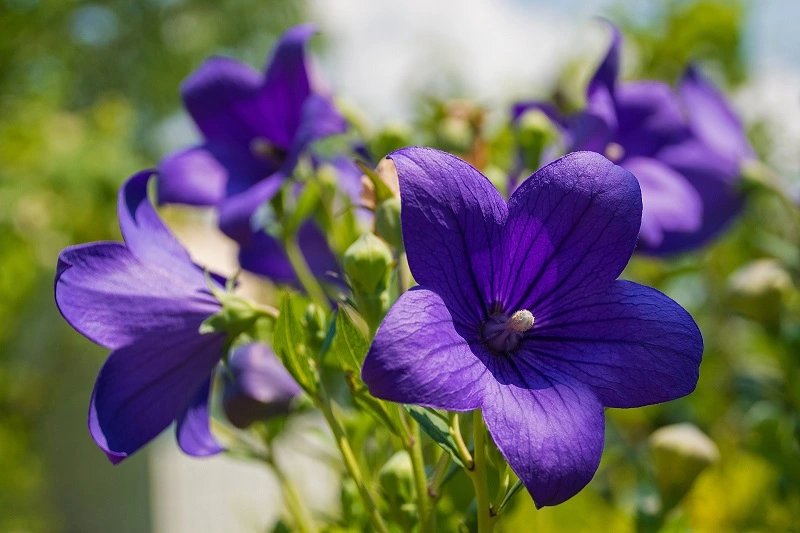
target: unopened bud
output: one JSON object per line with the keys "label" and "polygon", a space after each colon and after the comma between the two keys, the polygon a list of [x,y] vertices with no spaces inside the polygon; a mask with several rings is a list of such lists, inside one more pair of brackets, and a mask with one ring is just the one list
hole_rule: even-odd
{"label": "unopened bud", "polygon": [[729,303],[735,310],[744,316],[768,324],[775,324],[779,319],[782,307],[783,299],[792,289],[792,280],[790,275],[776,259],[760,259],[749,263],[732,274],[728,281],[727,288]]}
{"label": "unopened bud", "polygon": [[719,451],[715,443],[695,426],[687,423],[664,426],[656,431],[648,438],[653,457],[656,477],[662,497],[662,511],[666,511],[674,507],[688,493],[699,474],[706,468],[719,459]]}
{"label": "unopened bud", "polygon": [[369,295],[375,294],[384,288],[386,279],[393,261],[392,252],[384,241],[371,233],[365,233],[346,250],[343,257],[343,270],[350,280],[356,294]]}
{"label": "unopened bud", "polygon": [[548,145],[558,138],[558,133],[556,127],[547,115],[539,109],[531,109],[524,113],[517,122],[517,140],[525,167],[532,171],[537,170],[541,164],[543,154]]}
{"label": "unopened bud", "polygon": [[391,198],[381,203],[378,207],[375,213],[375,227],[376,233],[390,245],[397,249],[402,249],[403,243],[400,214],[401,204],[399,198]]}

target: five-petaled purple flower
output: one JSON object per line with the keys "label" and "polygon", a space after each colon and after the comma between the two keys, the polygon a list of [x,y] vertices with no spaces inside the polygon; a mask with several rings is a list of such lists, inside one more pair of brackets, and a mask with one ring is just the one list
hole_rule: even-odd
{"label": "five-petaled purple flower", "polygon": [[[124,242],[97,242],[67,248],[60,254],[55,282],[55,298],[62,315],[79,332],[94,342],[113,350],[97,377],[89,408],[89,429],[93,438],[115,464],[137,451],[175,421],[178,443],[184,452],[197,456],[211,455],[222,450],[210,432],[208,406],[212,374],[223,353],[226,333],[199,334],[202,321],[220,310],[220,304],[211,293],[204,270],[193,263],[186,251],[164,225],[147,196],[147,184],[153,171],[143,171],[131,177],[120,190],[117,210]],[[211,282],[221,285],[221,278],[211,275]]]}
{"label": "five-petaled purple flower", "polygon": [[680,80],[677,94],[665,83],[649,80],[618,83],[621,34],[612,24],[612,41],[607,54],[589,83],[586,110],[572,116],[562,117],[549,106],[535,102],[518,104],[513,111],[517,119],[528,109],[537,108],[549,115],[562,129],[568,151],[589,150],[599,152],[634,174],[640,182],[644,206],[638,251],[658,255],[682,252],[697,248],[718,234],[737,216],[743,204],[738,185],[742,163],[755,157],[742,125],[719,92],[691,66]]}
{"label": "five-petaled purple flower", "polygon": [[220,229],[240,243],[248,243],[252,234],[250,220],[257,208],[272,198],[291,174],[300,156],[314,140],[346,131],[346,123],[329,98],[313,92],[305,60],[304,45],[315,32],[313,25],[304,24],[291,28],[281,37],[264,74],[235,60],[219,57],[209,59],[183,83],[181,91],[185,106],[205,139],[202,144],[167,157],[159,165],[160,178],[158,192],[159,202],[218,206]]}
{"label": "five-petaled purple flower", "polygon": [[233,349],[225,375],[225,384],[223,396],[223,408],[228,419],[235,427],[244,428],[256,421],[266,419],[289,412],[293,401],[302,392],[301,388],[288,372],[274,353],[267,345],[260,343],[251,343]]}
{"label": "five-petaled purple flower", "polygon": [[588,483],[599,465],[604,439],[604,407],[640,407],[690,394],[697,382],[703,346],[701,335],[689,313],[657,290],[617,278],[629,260],[636,245],[642,211],[640,187],[632,174],[593,152],[572,153],[544,167],[522,184],[506,203],[487,178],[456,156],[426,148],[406,148],[391,154],[400,180],[402,230],[410,268],[419,286],[402,295],[382,323],[366,357],[361,374],[371,393],[381,399],[455,411],[480,409],[493,440],[540,507],[564,502]]}

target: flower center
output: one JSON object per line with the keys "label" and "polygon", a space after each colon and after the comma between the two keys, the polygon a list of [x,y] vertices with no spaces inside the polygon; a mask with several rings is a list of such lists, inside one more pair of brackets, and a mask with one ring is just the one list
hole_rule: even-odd
{"label": "flower center", "polygon": [[481,333],[482,339],[489,348],[496,352],[509,352],[516,348],[523,337],[525,332],[529,330],[533,327],[535,318],[530,311],[523,309],[515,313],[510,317],[503,313],[494,314],[487,319],[483,324],[481,328]]}
{"label": "flower center", "polygon": [[625,151],[624,147],[619,144],[614,142],[607,143],[605,150],[605,157],[611,161],[616,163],[623,159],[625,155]]}
{"label": "flower center", "polygon": [[262,137],[257,137],[252,139],[249,146],[251,153],[258,158],[271,160],[276,159],[281,155],[279,150],[273,143]]}

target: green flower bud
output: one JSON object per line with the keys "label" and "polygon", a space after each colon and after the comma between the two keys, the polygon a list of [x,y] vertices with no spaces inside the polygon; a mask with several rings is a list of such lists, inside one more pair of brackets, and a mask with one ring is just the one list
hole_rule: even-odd
{"label": "green flower bud", "polygon": [[541,110],[533,109],[524,113],[517,123],[517,141],[519,145],[526,168],[534,171],[538,169],[541,163],[542,155],[546,147],[555,140],[558,136],[556,129],[551,120]]}
{"label": "green flower bud", "polygon": [[375,213],[375,232],[390,245],[398,249],[402,249],[403,245],[400,216],[401,203],[399,199],[395,198],[390,198],[379,205]]}
{"label": "green flower bud", "polygon": [[759,259],[749,263],[732,274],[727,283],[728,302],[737,312],[749,318],[768,324],[777,324],[780,317],[783,301],[792,289],[792,280],[790,275],[779,262],[773,259]]}
{"label": "green flower bud", "polygon": [[307,342],[309,347],[315,352],[319,352],[326,339],[328,330],[327,317],[325,311],[318,305],[314,303],[310,303],[307,307],[302,321],[307,335]]}
{"label": "green flower bud", "polygon": [[656,478],[662,498],[662,512],[666,512],[678,504],[689,491],[701,472],[719,459],[719,451],[715,443],[695,426],[687,423],[665,426],[655,431],[649,438],[649,443],[654,462]]}
{"label": "green flower bud", "polygon": [[378,133],[370,142],[371,153],[377,156],[384,156],[396,150],[413,144],[411,140],[412,135],[408,127],[403,124],[390,124]]}
{"label": "green flower bud", "polygon": [[371,233],[365,233],[346,250],[343,257],[343,270],[350,280],[352,287],[357,295],[375,295],[384,289],[389,270],[394,261],[391,250],[383,240]]}

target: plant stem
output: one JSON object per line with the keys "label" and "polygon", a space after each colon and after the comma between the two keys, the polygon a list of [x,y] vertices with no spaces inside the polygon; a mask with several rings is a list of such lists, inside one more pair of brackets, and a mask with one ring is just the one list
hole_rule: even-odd
{"label": "plant stem", "polygon": [[420,527],[420,532],[423,533],[430,531],[430,498],[428,494],[427,478],[422,448],[421,437],[419,426],[416,421],[411,420],[409,438],[406,442],[407,451],[411,457],[417,502]]}
{"label": "plant stem", "polygon": [[460,428],[459,416],[458,413],[452,413],[451,420],[450,432],[456,443],[460,458],[468,471],[473,470],[474,466],[473,459],[463,439]]}
{"label": "plant stem", "polygon": [[369,489],[365,483],[356,459],[343,428],[333,412],[330,403],[325,396],[323,391],[320,391],[320,397],[317,402],[332,432],[345,464],[346,470],[355,483],[361,496],[374,530],[380,533],[388,533],[388,530],[379,512]]}
{"label": "plant stem", "polygon": [[310,516],[297,491],[295,486],[277,465],[272,457],[268,457],[267,462],[274,472],[280,484],[284,498],[284,502],[289,512],[293,517],[297,530],[301,533],[316,533],[317,531]]}
{"label": "plant stem", "polygon": [[444,477],[447,472],[447,468],[450,463],[450,455],[446,453],[442,453],[439,458],[434,470],[431,480],[428,486],[428,492],[435,503],[441,497],[440,486]]}
{"label": "plant stem", "polygon": [[325,309],[330,305],[327,296],[316,278],[311,271],[298,245],[295,235],[284,240],[284,245],[287,256],[295,272],[300,283],[313,302]]}
{"label": "plant stem", "polygon": [[474,455],[474,468],[467,471],[473,483],[476,496],[478,527],[478,533],[489,533],[493,530],[494,522],[494,518],[489,500],[487,480],[485,443],[485,426],[482,418],[480,409],[476,409],[473,413]]}

